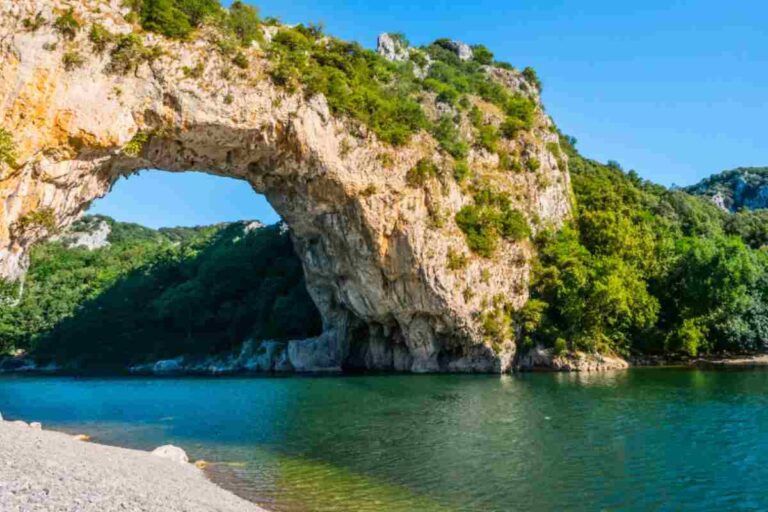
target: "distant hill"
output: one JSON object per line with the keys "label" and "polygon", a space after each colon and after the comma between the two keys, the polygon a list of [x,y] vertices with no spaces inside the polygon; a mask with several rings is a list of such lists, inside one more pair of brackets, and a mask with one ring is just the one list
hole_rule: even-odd
{"label": "distant hill", "polygon": [[743,208],[751,210],[768,208],[768,167],[745,167],[726,171],[713,175],[692,186],[686,187],[684,190],[692,194],[708,197],[724,210],[734,212]]}

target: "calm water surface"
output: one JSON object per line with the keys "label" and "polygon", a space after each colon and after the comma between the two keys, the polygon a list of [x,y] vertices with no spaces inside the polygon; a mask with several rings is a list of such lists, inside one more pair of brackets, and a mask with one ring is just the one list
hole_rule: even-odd
{"label": "calm water surface", "polygon": [[621,373],[600,375],[450,376],[368,376],[362,377],[209,379],[0,377],[0,411],[8,418],[42,422],[49,428],[93,435],[100,442],[144,449],[172,442],[185,448],[192,458],[217,461],[210,472],[213,479],[241,495],[277,511],[480,511],[544,510],[768,510],[768,372],[712,372],[640,369]]}

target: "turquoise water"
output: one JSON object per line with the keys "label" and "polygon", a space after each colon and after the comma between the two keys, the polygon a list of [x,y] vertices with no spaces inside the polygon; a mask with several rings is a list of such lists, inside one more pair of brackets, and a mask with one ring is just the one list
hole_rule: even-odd
{"label": "turquoise water", "polygon": [[0,409],[7,419],[20,418],[74,433],[89,433],[99,442],[146,449],[170,442],[184,447],[193,458],[218,462],[210,467],[212,479],[246,497],[279,511],[405,511],[620,510],[768,510],[768,372],[716,372],[640,369],[621,373],[598,375],[449,376],[375,376],[308,378],[207,379],[0,377]]}

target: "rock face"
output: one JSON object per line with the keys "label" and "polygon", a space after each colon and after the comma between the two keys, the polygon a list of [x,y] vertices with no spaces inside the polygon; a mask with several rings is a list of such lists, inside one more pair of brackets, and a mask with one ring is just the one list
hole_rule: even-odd
{"label": "rock face", "polygon": [[455,40],[451,40],[446,43],[448,47],[454,51],[460,60],[465,61],[472,59],[474,53],[471,47],[465,43]]}
{"label": "rock face", "polygon": [[377,52],[390,61],[404,61],[408,59],[408,53],[407,49],[400,41],[397,37],[387,33],[381,33],[377,39]]}
{"label": "rock face", "polygon": [[[493,259],[471,255],[453,217],[473,199],[446,171],[428,187],[408,187],[405,174],[423,157],[441,163],[436,141],[424,131],[406,145],[393,149],[356,122],[331,115],[325,98],[287,91],[273,84],[266,74],[270,64],[259,47],[248,49],[249,71],[225,78],[232,65],[204,36],[189,42],[172,41],[153,34],[140,33],[146,44],[162,48],[162,55],[126,74],[111,73],[109,52],[96,53],[87,39],[88,27],[97,21],[115,34],[132,31],[120,1],[20,0],[0,3],[0,124],[14,136],[18,166],[2,169],[0,188],[0,277],[15,279],[24,273],[29,246],[62,230],[80,216],[92,200],[108,193],[115,180],[141,169],[154,168],[178,172],[194,170],[245,180],[267,199],[286,222],[305,271],[307,287],[322,316],[325,333],[315,339],[290,342],[288,352],[292,365],[299,370],[334,370],[352,368],[411,371],[505,371],[511,367],[516,344],[512,334],[490,341],[481,316],[499,300],[517,309],[526,302],[532,249],[530,242],[503,242]],[[552,149],[559,144],[550,120],[539,106],[535,133],[520,150],[540,163],[537,173],[507,173],[497,181],[536,229],[559,225],[570,213],[570,185],[564,158]],[[51,21],[71,5],[83,28],[69,41],[53,29]],[[473,166],[498,167],[498,155],[472,148],[467,161]],[[488,68],[494,79],[511,88],[523,82],[519,72]],[[65,68],[65,53],[77,47],[82,63]],[[448,268],[449,255],[459,253],[468,259],[462,268]],[[32,31],[22,22],[39,14],[46,22]],[[521,87],[520,92],[538,101],[537,93]],[[198,68],[194,77],[184,70]]]}
{"label": "rock face", "polygon": [[520,371],[543,371],[566,372],[587,372],[617,370],[629,368],[629,363],[622,358],[598,354],[589,354],[581,352],[575,352],[560,354],[555,354],[552,348],[545,349],[540,347],[535,347],[518,357],[515,368]]}
{"label": "rock face", "polygon": [[53,239],[62,241],[67,247],[80,247],[89,250],[93,250],[105,247],[109,245],[108,239],[111,232],[111,227],[107,222],[101,219],[90,218],[86,223],[80,223],[70,226],[63,234],[52,237]]}
{"label": "rock face", "polygon": [[748,167],[725,171],[711,176],[692,186],[685,188],[687,192],[708,197],[719,207],[726,212],[735,212],[743,208],[752,210],[768,208],[768,167]]}

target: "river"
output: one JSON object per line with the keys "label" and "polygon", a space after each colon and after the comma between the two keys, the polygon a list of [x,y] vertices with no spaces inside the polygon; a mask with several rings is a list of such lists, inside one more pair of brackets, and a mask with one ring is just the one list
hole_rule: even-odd
{"label": "river", "polygon": [[318,511],[362,511],[657,510],[767,510],[768,501],[768,372],[714,372],[662,369],[635,369],[624,372],[600,374],[536,374],[509,376],[415,375],[326,377],[242,378],[93,378],[0,376],[0,410],[6,418],[42,422],[46,428],[93,435],[94,441],[142,449],[170,443],[183,447],[193,459],[212,461],[208,472],[215,482],[272,510],[291,512]]}

